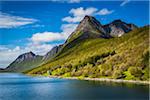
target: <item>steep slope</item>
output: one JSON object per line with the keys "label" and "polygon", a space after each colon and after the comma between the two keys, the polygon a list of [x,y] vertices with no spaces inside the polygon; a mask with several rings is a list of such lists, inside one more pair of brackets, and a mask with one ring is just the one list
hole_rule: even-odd
{"label": "steep slope", "polygon": [[89,38],[97,38],[102,37],[106,38],[110,37],[106,34],[104,33],[106,33],[102,26],[100,22],[93,17],[91,16],[87,16],[87,14],[79,24],[75,31],[70,35],[66,41],[67,43],[72,41],[76,39],[80,39],[81,40]]}
{"label": "steep slope", "polygon": [[103,77],[124,79],[131,80],[129,79],[136,80],[149,80],[149,68],[148,64],[149,52],[148,48],[149,42],[149,27],[147,26],[145,27],[136,29],[133,31],[126,34],[121,37],[112,38],[108,39],[103,38],[91,39],[83,39],[85,40],[79,42],[71,48],[69,48],[65,53],[65,51],[61,54],[53,59],[47,63],[39,67],[26,72],[26,73],[31,74],[36,74],[49,75],[47,74],[58,76],[69,77],[73,76],[78,77]]}
{"label": "steep slope", "polygon": [[43,56],[36,55],[32,52],[27,52],[29,53],[25,53],[16,58],[16,60],[11,63],[5,70],[5,71],[14,72],[22,72],[33,68],[37,66],[41,63],[42,57]]}
{"label": "steep slope", "polygon": [[51,59],[55,57],[57,53],[61,51],[63,45],[61,45],[53,47],[46,55],[45,54],[42,60],[45,62],[49,60],[50,59]]}

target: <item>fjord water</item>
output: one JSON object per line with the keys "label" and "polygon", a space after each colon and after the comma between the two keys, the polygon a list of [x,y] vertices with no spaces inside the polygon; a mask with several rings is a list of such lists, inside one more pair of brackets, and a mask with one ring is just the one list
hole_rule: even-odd
{"label": "fjord water", "polygon": [[131,84],[127,84],[102,82],[87,81],[62,79],[53,78],[39,77],[35,77],[27,76],[22,74],[14,73],[0,73],[0,100],[148,100],[149,93],[149,89],[148,86]]}

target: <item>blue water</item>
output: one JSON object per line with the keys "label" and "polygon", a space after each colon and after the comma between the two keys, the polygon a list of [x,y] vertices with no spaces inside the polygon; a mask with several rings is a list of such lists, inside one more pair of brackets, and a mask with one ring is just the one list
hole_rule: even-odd
{"label": "blue water", "polygon": [[54,78],[38,77],[34,77],[26,76],[22,74],[10,73],[0,73],[0,100],[149,100],[148,95],[149,97],[149,90],[148,86],[141,85],[127,84],[123,84],[103,82],[86,81],[76,80],[58,79]]}

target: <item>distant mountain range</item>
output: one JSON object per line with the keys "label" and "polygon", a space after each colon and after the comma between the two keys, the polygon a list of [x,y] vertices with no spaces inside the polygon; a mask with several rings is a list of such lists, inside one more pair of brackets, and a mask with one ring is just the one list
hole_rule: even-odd
{"label": "distant mountain range", "polygon": [[32,52],[26,53],[21,55],[4,70],[6,71],[19,72],[23,72],[31,74],[47,74],[48,71],[52,75],[63,76],[68,77],[66,76],[89,77],[109,77],[116,78],[135,79],[144,80],[148,79],[146,75],[147,75],[147,52],[149,55],[148,48],[148,35],[149,25],[142,28],[139,28],[135,25],[131,23],[130,24],[122,21],[119,19],[112,22],[106,25],[102,25],[98,20],[91,16],[85,16],[83,20],[79,24],[75,30],[62,45],[56,46],[49,51],[46,55],[42,56],[36,55]]}

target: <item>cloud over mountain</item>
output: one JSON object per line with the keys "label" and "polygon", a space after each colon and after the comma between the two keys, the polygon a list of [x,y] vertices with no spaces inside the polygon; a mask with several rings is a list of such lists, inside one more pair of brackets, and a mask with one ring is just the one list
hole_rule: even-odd
{"label": "cloud over mountain", "polygon": [[73,16],[68,16],[62,19],[62,21],[69,22],[69,23],[73,23],[80,22],[83,18],[85,15],[106,15],[110,14],[114,12],[114,10],[109,10],[106,8],[104,8],[100,10],[96,9],[98,8],[90,7],[86,8],[80,7],[79,8],[75,8],[74,10],[74,8],[69,11],[69,15],[70,14]]}

